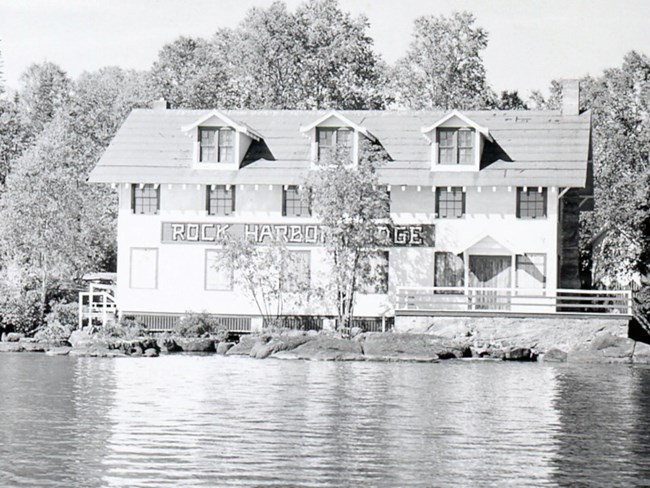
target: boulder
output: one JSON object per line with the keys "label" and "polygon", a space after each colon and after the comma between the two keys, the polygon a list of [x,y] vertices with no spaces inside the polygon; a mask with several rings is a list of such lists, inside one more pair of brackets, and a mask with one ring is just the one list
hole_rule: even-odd
{"label": "boulder", "polygon": [[0,352],[20,352],[24,351],[24,348],[22,343],[18,342],[0,342]]}
{"label": "boulder", "polygon": [[92,344],[96,341],[95,340],[92,335],[85,330],[81,329],[73,331],[68,340],[68,341],[74,349]]}
{"label": "boulder", "polygon": [[118,357],[126,357],[126,354],[117,350],[112,350],[107,348],[95,346],[89,346],[91,347],[73,348],[67,353],[71,356],[82,357],[113,358]]}
{"label": "boulder", "polygon": [[147,357],[158,357],[159,354],[157,349],[155,348],[147,348],[144,352],[144,356]]}
{"label": "boulder", "polygon": [[249,354],[252,357],[259,359],[264,359],[278,352],[294,349],[307,342],[313,340],[313,336],[301,335],[280,335],[268,341],[256,341]]}
{"label": "boulder", "polygon": [[592,340],[579,344],[568,352],[567,361],[572,362],[597,363],[628,363],[632,362],[635,349],[635,341],[626,337],[616,335],[608,331],[604,331],[593,338]]}
{"label": "boulder", "polygon": [[505,352],[503,359],[511,361],[536,361],[537,355],[529,348],[518,347],[520,348],[512,348]]}
{"label": "boulder", "polygon": [[156,343],[158,350],[163,352],[170,353],[178,352],[182,351],[181,347],[178,345],[173,337],[164,336],[157,339]]}
{"label": "boulder", "polygon": [[640,342],[636,342],[632,359],[634,363],[641,364],[650,364],[650,345]]}
{"label": "boulder", "polygon": [[291,350],[286,350],[275,353],[272,357],[283,359],[333,360],[339,361],[364,360],[363,350],[359,342],[342,339],[328,336],[320,335]]}
{"label": "boulder", "polygon": [[438,340],[433,336],[429,336],[417,334],[377,333],[364,334],[361,344],[365,358],[371,360],[396,361],[412,361],[433,362],[439,359],[438,351],[443,354],[450,353],[447,349],[435,343]]}
{"label": "boulder", "polygon": [[208,338],[176,338],[175,341],[177,345],[181,348],[183,352],[211,353],[216,352],[215,343],[214,339]]}
{"label": "boulder", "polygon": [[249,356],[252,348],[257,340],[258,336],[248,335],[240,337],[240,341],[227,351],[226,355],[242,355]]}
{"label": "boulder", "polygon": [[25,334],[21,333],[12,332],[4,335],[4,341],[9,342],[17,342],[25,338]]}
{"label": "boulder", "polygon": [[235,345],[233,342],[219,342],[217,345],[216,350],[217,354],[224,355]]}
{"label": "boulder", "polygon": [[544,362],[566,362],[568,356],[566,352],[560,349],[556,348],[551,348],[541,357]]}
{"label": "boulder", "polygon": [[64,356],[69,354],[72,349],[71,347],[67,346],[61,346],[63,347],[58,347],[52,348],[46,351],[46,354],[50,356]]}
{"label": "boulder", "polygon": [[21,340],[20,344],[23,346],[23,350],[26,352],[41,352],[41,353],[46,351],[46,344],[41,343],[37,342],[22,342]]}

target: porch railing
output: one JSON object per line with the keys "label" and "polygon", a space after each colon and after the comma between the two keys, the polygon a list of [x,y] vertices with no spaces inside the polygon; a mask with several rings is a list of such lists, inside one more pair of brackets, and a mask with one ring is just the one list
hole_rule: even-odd
{"label": "porch railing", "polygon": [[397,289],[397,311],[446,312],[459,312],[463,311],[546,314],[564,313],[575,314],[617,314],[632,315],[632,290],[610,290],[544,289],[448,287],[403,287]]}
{"label": "porch railing", "polygon": [[113,293],[114,286],[92,283],[89,287],[89,291],[79,293],[79,309],[78,313],[80,330],[85,325],[91,325],[99,323],[104,327],[111,321],[115,320],[117,309]]}

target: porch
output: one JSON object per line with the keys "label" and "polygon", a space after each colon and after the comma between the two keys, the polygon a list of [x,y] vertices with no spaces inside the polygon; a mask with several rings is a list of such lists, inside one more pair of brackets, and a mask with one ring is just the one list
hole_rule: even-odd
{"label": "porch", "polygon": [[602,290],[495,288],[489,287],[435,287],[398,287],[395,315],[433,315],[525,316],[564,315],[601,317],[605,315],[632,317],[632,290]]}

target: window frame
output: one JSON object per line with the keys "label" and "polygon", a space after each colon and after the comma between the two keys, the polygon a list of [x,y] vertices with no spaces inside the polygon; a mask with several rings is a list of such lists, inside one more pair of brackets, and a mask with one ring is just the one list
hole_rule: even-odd
{"label": "window frame", "polygon": [[[131,247],[129,254],[129,289],[138,290],[154,290],[158,289],[159,265],[159,249],[154,247]],[[134,286],[133,281],[133,257],[134,251],[155,251],[154,265],[154,269],[153,286]]]}
{"label": "window frame", "polygon": [[[302,256],[307,256],[306,260],[302,262],[307,264],[307,270],[306,277],[302,278],[307,288],[311,288],[312,268],[312,255],[311,250],[303,249],[298,249],[296,250],[288,250],[289,254],[294,256],[298,254]],[[286,274],[290,270],[286,269],[285,272],[281,274],[280,290],[285,293],[299,293],[301,287],[299,286],[303,283],[298,283],[290,282]]]}
{"label": "window frame", "polygon": [[[236,185],[206,185],[206,211],[209,216],[231,216],[235,214],[236,204]],[[222,198],[221,196],[212,194],[218,192],[223,189],[224,195]],[[223,201],[223,208],[218,204]],[[214,207],[211,203],[215,203]],[[231,196],[228,198],[228,193]]]}
{"label": "window frame", "polygon": [[[547,270],[548,272],[547,253],[525,253],[523,254],[515,254],[515,265],[514,269],[515,273],[515,288],[520,289],[520,279],[519,275],[520,265],[520,259],[527,258],[532,262],[531,257],[539,257],[543,258],[542,269],[543,280],[539,289],[542,290],[546,290],[548,281]],[[527,290],[531,287],[526,287]],[[534,286],[533,289],[537,289]]]}
{"label": "window frame", "polygon": [[[466,213],[466,193],[462,187],[436,187],[435,196],[435,217],[441,219],[461,219],[465,217]],[[444,201],[442,200],[443,192],[447,195],[452,194],[454,197],[459,191],[461,195],[460,202],[446,198]],[[449,204],[453,204],[454,215],[449,215]],[[456,215],[456,205],[460,203],[460,215]],[[447,213],[443,215],[442,210],[441,212],[443,202]],[[452,191],[451,192],[447,190],[448,188]]]}
{"label": "window frame", "polygon": [[[434,287],[450,288],[465,288],[466,284],[466,270],[467,264],[465,261],[465,257],[462,253],[458,254],[448,251],[434,251],[434,277],[433,281]],[[462,269],[460,275],[455,276],[456,280],[456,284],[452,285],[450,285],[446,282],[443,285],[438,282],[440,278],[447,278],[445,277],[439,277],[439,256],[445,256],[445,262],[449,261],[446,257],[451,255],[459,259],[462,263]],[[446,294],[450,295],[463,294],[464,290],[436,290],[434,294]],[[444,280],[446,281],[453,281],[451,280]],[[460,285],[457,284],[460,281]]]}
{"label": "window frame", "polygon": [[[378,269],[382,264],[385,270],[380,281],[374,276],[372,280],[362,284],[360,288],[359,292],[363,294],[381,294],[383,295],[388,294],[389,289],[390,269],[390,251],[385,249],[376,251],[373,255],[369,256],[370,264],[373,268],[373,271]],[[381,258],[374,257],[376,256],[381,256]]]}
{"label": "window frame", "polygon": [[[198,147],[198,162],[210,164],[231,164],[235,163],[236,149],[236,131],[231,127],[223,126],[217,127],[199,126],[197,131]],[[211,144],[204,143],[203,133],[213,133]],[[213,157],[208,159],[204,157],[204,148],[212,150]],[[230,134],[230,144],[227,145],[222,142],[226,133]],[[228,159],[225,158],[226,149],[230,150]]]}
{"label": "window frame", "polygon": [[[542,192],[539,192],[539,187],[517,187],[516,192],[516,218],[524,220],[542,220],[548,218],[548,189],[545,187],[542,188]],[[532,195],[541,195],[541,202],[528,200]],[[537,212],[539,210],[539,204],[541,204],[541,210],[542,214],[538,216]],[[534,215],[530,215],[531,211],[533,211]],[[525,212],[523,211],[525,204]]]}
{"label": "window frame", "polygon": [[[309,202],[306,206],[300,193],[300,185],[286,185],[282,187],[282,216],[285,217],[307,218],[312,216],[311,205]],[[298,213],[289,214],[290,207],[295,212],[296,209],[300,209]],[[289,192],[295,192],[295,196],[290,199],[288,198]],[[288,205],[289,202],[293,202],[291,206]],[[295,202],[300,202],[296,207]],[[306,209],[306,215],[302,214]]]}
{"label": "window frame", "polygon": [[210,255],[213,254],[223,254],[225,251],[222,249],[206,249],[204,259],[204,290],[206,291],[229,292],[234,290],[234,270],[231,268],[226,270],[226,272],[229,272],[229,280],[228,284],[218,287],[208,287],[208,278]]}
{"label": "window frame", "polygon": [[[334,151],[338,148],[340,143],[339,138],[339,133],[344,133],[349,134],[349,145],[341,146],[341,148],[345,147],[348,153],[348,159],[351,161],[353,157],[354,145],[354,130],[353,128],[342,126],[344,127],[316,127],[315,134],[316,132],[316,144],[317,148],[316,155],[316,160],[320,162],[324,161],[326,159],[326,155],[321,151],[327,150],[328,154]],[[332,140],[331,145],[325,146],[321,144],[321,135],[324,133],[329,133],[332,132]]]}
{"label": "window frame", "polygon": [[[160,185],[154,184],[131,184],[131,213],[135,215],[158,215],[160,212]],[[153,189],[155,192],[155,196],[143,194],[147,191]],[[151,203],[155,197],[155,209],[153,207]],[[140,210],[138,213],[138,206],[140,206]]]}
{"label": "window frame", "polygon": [[[475,157],[477,149],[476,136],[476,132],[474,128],[468,127],[438,127],[436,130],[437,154],[437,165],[446,166],[468,167],[475,164]],[[443,150],[447,151],[451,150],[452,162],[443,162],[442,154]],[[461,162],[461,151],[470,149],[469,162]],[[442,134],[451,134],[451,144],[442,146]],[[470,145],[461,145],[461,134],[469,134]]]}

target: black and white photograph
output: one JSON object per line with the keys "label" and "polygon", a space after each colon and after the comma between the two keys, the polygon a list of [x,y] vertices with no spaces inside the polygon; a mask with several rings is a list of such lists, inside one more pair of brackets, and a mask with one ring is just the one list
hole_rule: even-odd
{"label": "black and white photograph", "polygon": [[0,0],[0,488],[229,488],[650,487],[650,1],[633,0]]}

